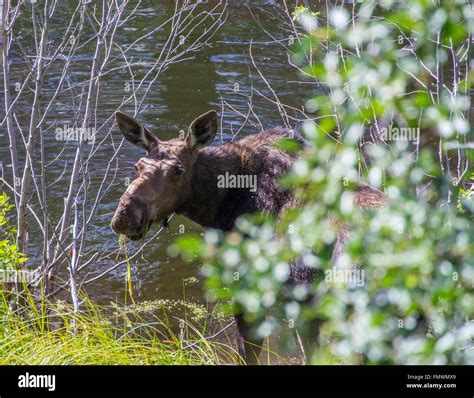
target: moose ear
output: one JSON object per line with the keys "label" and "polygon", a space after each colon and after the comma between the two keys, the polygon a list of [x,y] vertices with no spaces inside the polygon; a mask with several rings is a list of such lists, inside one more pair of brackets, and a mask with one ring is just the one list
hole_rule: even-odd
{"label": "moose ear", "polygon": [[186,137],[186,141],[189,147],[194,151],[204,147],[212,143],[214,139],[217,132],[218,124],[217,114],[215,110],[211,110],[195,119],[190,126]]}
{"label": "moose ear", "polygon": [[148,151],[149,151],[153,143],[157,142],[158,140],[143,124],[134,118],[122,112],[116,112],[115,116],[119,127],[123,135],[130,143]]}

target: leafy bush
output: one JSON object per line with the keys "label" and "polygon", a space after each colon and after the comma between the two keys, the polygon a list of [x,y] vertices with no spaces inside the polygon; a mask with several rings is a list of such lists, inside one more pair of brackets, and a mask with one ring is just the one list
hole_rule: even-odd
{"label": "leafy bush", "polygon": [[4,191],[0,195],[0,271],[9,271],[17,268],[28,259],[20,252],[15,242],[15,238],[16,230],[9,222],[7,213],[13,208],[13,205],[9,203],[9,198]]}
{"label": "leafy bush", "polygon": [[32,301],[14,311],[8,306],[7,298],[0,292],[0,365],[171,365],[240,364],[240,359],[231,347],[224,343],[206,340],[195,322],[183,321],[183,329],[179,334],[175,332],[168,321],[168,315],[164,308],[159,317],[155,315],[144,318],[129,308],[116,305],[101,306],[82,296],[82,312],[75,313],[72,306],[60,301],[53,303],[44,299],[39,310]]}
{"label": "leafy bush", "polygon": [[[282,184],[293,191],[302,206],[276,218],[266,215],[245,216],[239,219],[233,232],[207,231],[203,239],[186,237],[178,240],[173,248],[189,257],[196,255],[203,257],[208,297],[213,300],[222,300],[244,309],[247,317],[257,323],[256,332],[265,337],[279,329],[280,334],[295,327],[304,334],[309,320],[321,320],[321,342],[311,361],[315,363],[423,364],[453,364],[474,363],[473,341],[474,337],[474,254],[473,199],[474,175],[468,171],[473,159],[469,122],[465,114],[469,107],[469,93],[472,76],[469,71],[469,32],[472,27],[472,10],[468,2],[450,0],[437,3],[421,0],[401,2],[385,0],[356,5],[356,19],[349,10],[338,6],[329,10],[327,26],[320,26],[316,10],[298,10],[295,16],[308,30],[295,52],[294,60],[305,66],[306,74],[324,83],[324,91],[307,101],[307,109],[314,112],[316,122],[307,121],[302,128],[309,143]],[[384,191],[389,204],[376,208],[362,209],[354,205],[354,190],[361,179]],[[289,286],[290,262],[297,259],[318,271],[313,286]],[[334,261],[332,251],[339,232],[345,237],[347,250]],[[417,139],[405,140],[399,135],[401,131],[414,132]],[[321,62],[307,63],[309,51]],[[398,134],[387,137],[390,128]],[[269,312],[275,316],[264,319]]]}

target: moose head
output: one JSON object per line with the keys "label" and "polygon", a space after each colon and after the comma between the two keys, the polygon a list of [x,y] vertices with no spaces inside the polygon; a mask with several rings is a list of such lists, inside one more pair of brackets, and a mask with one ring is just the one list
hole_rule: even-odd
{"label": "moose head", "polygon": [[213,142],[218,129],[217,113],[212,110],[196,118],[191,124],[184,139],[174,139],[167,141],[161,141],[143,124],[133,117],[121,112],[116,112],[116,119],[123,136],[131,143],[145,150],[147,155],[138,160],[135,165],[137,175],[122,196],[111,222],[111,227],[115,233],[124,235],[133,240],[140,240],[154,222],[166,222],[168,216],[174,212],[189,198],[191,191],[193,165],[197,158],[199,150]]}

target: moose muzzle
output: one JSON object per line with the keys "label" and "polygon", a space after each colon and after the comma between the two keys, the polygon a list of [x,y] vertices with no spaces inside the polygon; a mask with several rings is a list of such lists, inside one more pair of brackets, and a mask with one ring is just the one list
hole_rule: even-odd
{"label": "moose muzzle", "polygon": [[149,218],[147,212],[147,207],[144,201],[140,198],[136,196],[128,196],[126,192],[121,199],[120,203],[113,217],[110,225],[115,233],[128,236],[132,240],[139,240],[144,236],[149,225]]}

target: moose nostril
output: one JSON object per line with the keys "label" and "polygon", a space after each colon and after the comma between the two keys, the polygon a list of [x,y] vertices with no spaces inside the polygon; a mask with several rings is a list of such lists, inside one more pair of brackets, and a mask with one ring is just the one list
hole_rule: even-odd
{"label": "moose nostril", "polygon": [[123,217],[123,213],[116,213],[113,217],[110,225],[113,230],[117,233],[122,233],[124,230],[127,223],[124,216]]}
{"label": "moose nostril", "polygon": [[132,235],[136,235],[141,234],[146,227],[148,220],[146,208],[141,200],[138,199],[128,203],[124,206],[119,206],[115,213],[111,222],[111,227],[117,234]]}

